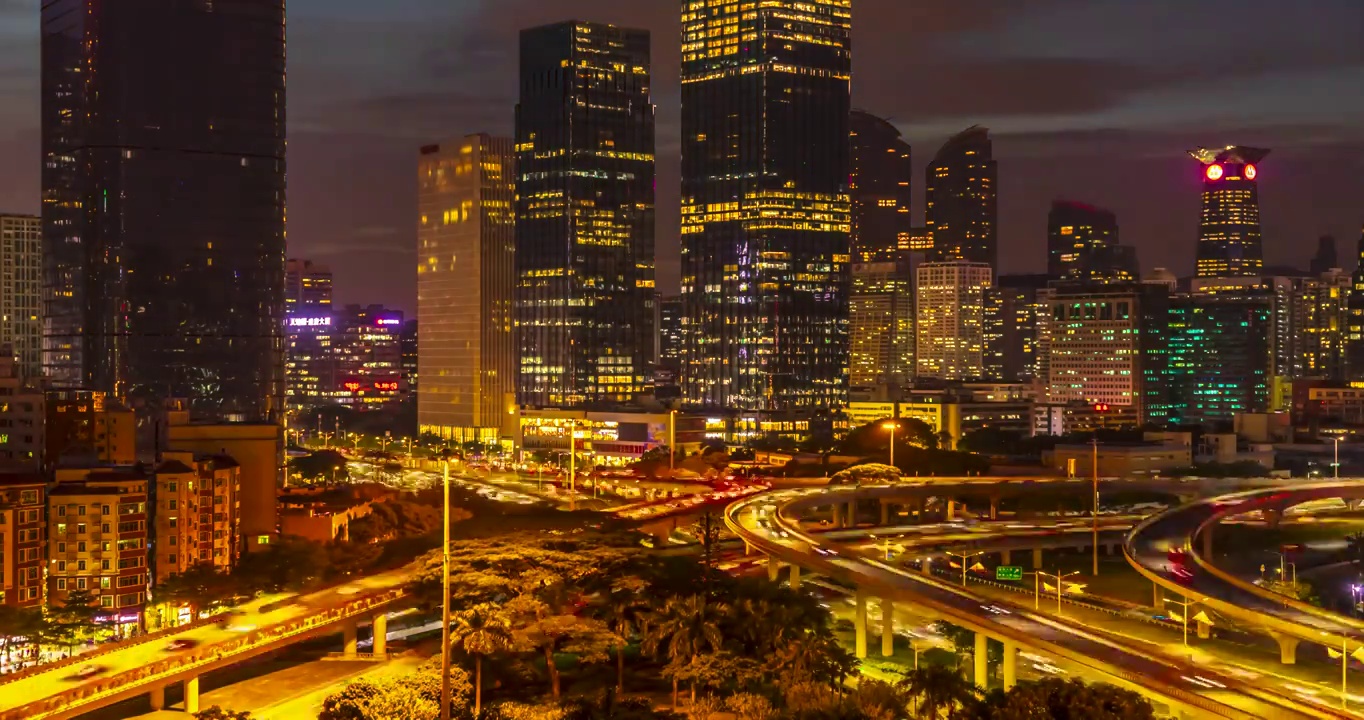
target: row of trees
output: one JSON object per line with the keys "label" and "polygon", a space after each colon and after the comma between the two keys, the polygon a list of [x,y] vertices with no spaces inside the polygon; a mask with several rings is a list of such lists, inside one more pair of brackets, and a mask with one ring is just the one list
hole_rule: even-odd
{"label": "row of trees", "polygon": [[35,651],[44,646],[64,647],[69,653],[78,644],[88,639],[96,639],[103,633],[112,632],[94,625],[95,618],[103,611],[95,604],[95,596],[89,590],[73,590],[69,594],[65,604],[45,612],[40,608],[22,608],[11,605],[0,605],[0,640],[4,645],[3,651],[6,665],[14,662],[14,652]]}

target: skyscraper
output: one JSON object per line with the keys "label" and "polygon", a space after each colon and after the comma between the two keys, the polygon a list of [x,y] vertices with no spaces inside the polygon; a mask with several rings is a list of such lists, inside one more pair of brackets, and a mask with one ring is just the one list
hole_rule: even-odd
{"label": "skyscraper", "polygon": [[682,342],[683,332],[682,328],[683,306],[680,296],[658,297],[658,363],[661,368],[666,368],[674,373],[678,371],[682,356]]}
{"label": "skyscraper", "polygon": [[1083,203],[1065,200],[1053,201],[1048,220],[1048,273],[1053,279],[1094,283],[1135,282],[1139,276],[1135,248],[1119,245],[1118,226],[1114,212]]}
{"label": "skyscraper", "polygon": [[1048,276],[1044,274],[1000,275],[994,285],[985,291],[984,318],[984,377],[990,380],[1008,382],[1030,381],[1039,377],[1039,320],[1044,320],[1050,308],[1047,296],[1042,291],[1047,288]]}
{"label": "skyscraper", "polygon": [[8,345],[12,349],[20,374],[29,381],[38,382],[42,376],[42,227],[40,218],[26,215],[0,215],[0,266],[3,270],[3,277],[0,281],[0,344]]}
{"label": "skyscraper", "polygon": [[1266,149],[1234,146],[1219,149],[1197,148],[1189,152],[1200,163],[1203,176],[1202,209],[1196,267],[1197,277],[1217,277],[1255,275],[1261,272],[1263,264],[1258,198],[1257,165],[1270,151]]}
{"label": "skyscraper", "polygon": [[287,313],[322,311],[331,309],[333,290],[333,275],[330,267],[305,259],[289,258],[286,263],[285,282],[285,304]]}
{"label": "skyscraper", "polygon": [[991,286],[993,273],[987,264],[962,261],[922,264],[917,268],[916,357],[917,375],[948,380],[970,380],[984,377],[984,293]]}
{"label": "skyscraper", "polygon": [[910,145],[902,138],[898,129],[887,120],[861,110],[853,110],[850,116],[851,148],[851,168],[849,190],[851,205],[851,242],[854,262],[867,263],[893,260],[897,249],[910,247],[913,228],[910,213],[912,165]]}
{"label": "skyscraper", "polygon": [[1347,303],[1347,329],[1345,341],[1346,369],[1347,378],[1353,381],[1364,380],[1364,230],[1362,230],[1356,251],[1357,266],[1351,278],[1351,290]]}
{"label": "skyscraper", "polygon": [[1262,288],[1226,289],[1216,293],[1194,292],[1171,301],[1168,331],[1168,391],[1171,403],[1169,419],[1172,424],[1230,424],[1238,413],[1264,412],[1269,408],[1271,379],[1274,375],[1274,294]]}
{"label": "skyscraper", "polygon": [[56,387],[86,387],[135,398],[186,397],[196,415],[275,421],[282,410],[285,237],[285,0],[137,1],[50,0],[42,8],[42,156],[45,299],[44,365]]}
{"label": "skyscraper", "polygon": [[992,268],[997,268],[997,165],[992,156],[992,145],[987,128],[973,126],[952,137],[944,144],[926,170],[926,225],[932,239],[931,258],[936,262],[962,260],[987,264]]}
{"label": "skyscraper", "polygon": [[516,347],[513,316],[515,288],[514,154],[512,140],[481,134],[422,148],[418,162],[417,366],[417,412],[420,431],[456,441],[496,442],[515,389]]}
{"label": "skyscraper", "polygon": [[914,376],[914,330],[915,312],[912,271],[908,253],[896,253],[901,256],[898,260],[853,264],[849,319],[850,345],[850,387],[886,389],[901,385]]}
{"label": "skyscraper", "polygon": [[849,145],[851,0],[685,0],[682,5],[682,293],[686,310],[685,398],[694,406],[752,412],[806,415],[847,402],[849,255]]}
{"label": "skyscraper", "polygon": [[522,31],[520,42],[520,100],[516,109],[516,319],[519,359],[517,400],[527,406],[577,407],[627,402],[650,386],[654,343],[654,190],[655,112],[650,93],[650,39],[647,31],[583,22],[566,22]]}
{"label": "skyscraper", "polygon": [[1310,273],[1315,276],[1329,271],[1334,268],[1339,268],[1335,237],[1329,235],[1318,237],[1318,244],[1316,253],[1310,263]]}

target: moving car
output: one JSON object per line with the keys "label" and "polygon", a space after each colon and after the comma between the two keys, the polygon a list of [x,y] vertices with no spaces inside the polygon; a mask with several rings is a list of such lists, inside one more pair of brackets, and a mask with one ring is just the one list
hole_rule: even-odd
{"label": "moving car", "polygon": [[68,681],[84,681],[107,672],[108,668],[105,666],[91,664],[83,666],[72,674],[63,678]]}

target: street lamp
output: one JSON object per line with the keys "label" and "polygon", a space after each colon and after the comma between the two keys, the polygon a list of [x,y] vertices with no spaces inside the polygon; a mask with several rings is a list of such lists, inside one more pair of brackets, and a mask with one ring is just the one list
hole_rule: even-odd
{"label": "street lamp", "polygon": [[962,577],[962,587],[966,587],[967,567],[967,560],[974,557],[985,554],[982,550],[972,553],[956,553],[948,551],[944,553],[951,557],[955,557],[961,559]]}
{"label": "street lamp", "polygon": [[1098,528],[1099,506],[1098,440],[1097,433],[1093,439],[1093,455],[1092,462],[1093,470],[1092,474],[1093,482],[1093,560],[1092,574],[1097,577],[1099,570],[1099,545]]}
{"label": "street lamp", "polygon": [[1334,456],[1333,467],[1334,479],[1339,480],[1339,469],[1340,465],[1339,458],[1339,450],[1340,438],[1335,436],[1334,441]]}
{"label": "street lamp", "polygon": [[[1188,635],[1187,635],[1189,615],[1191,606],[1207,601],[1205,597],[1198,600],[1179,601],[1170,599],[1166,597],[1163,602],[1180,606],[1183,612],[1179,618],[1183,625],[1183,643],[1187,648],[1188,644]],[[1208,625],[1212,625],[1211,619],[1202,611],[1194,619]]]}
{"label": "street lamp", "polygon": [[893,467],[895,466],[894,459],[894,448],[895,432],[897,428],[897,423],[893,420],[889,420],[882,424],[881,428],[889,430],[890,435],[889,450],[889,464]]}
{"label": "street lamp", "polygon": [[449,588],[450,576],[450,558],[449,554],[450,534],[450,486],[449,457],[442,458],[443,476],[443,538],[442,553],[443,557],[442,570],[443,581],[442,586],[442,667],[441,694],[441,720],[450,720],[451,689],[450,666],[450,592]]}
{"label": "street lamp", "polygon": [[675,469],[674,465],[676,452],[675,435],[675,427],[677,411],[674,409],[669,410],[669,435],[668,439],[669,461],[669,477],[671,478]]}
{"label": "street lamp", "polygon": [[1063,574],[1059,572],[1053,574],[1040,571],[1035,571],[1035,610],[1040,609],[1040,591],[1042,578],[1051,578],[1056,581],[1057,601],[1057,615],[1061,615],[1061,601],[1063,582],[1064,578],[1079,574],[1079,570]]}
{"label": "street lamp", "polygon": [[[1347,680],[1348,660],[1352,657],[1364,664],[1364,645],[1358,646],[1352,654],[1348,650],[1348,637],[1342,636],[1341,650],[1337,651],[1328,647],[1328,656],[1333,659],[1339,657],[1341,661],[1341,706],[1343,710],[1348,709],[1347,704],[1348,699],[1347,688]],[[1327,634],[1322,632],[1323,636]]]}

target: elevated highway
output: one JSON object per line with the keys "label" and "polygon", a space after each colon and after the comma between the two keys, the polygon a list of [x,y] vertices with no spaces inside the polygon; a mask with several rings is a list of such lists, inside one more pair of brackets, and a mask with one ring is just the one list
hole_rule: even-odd
{"label": "elevated highway", "polygon": [[[801,529],[796,518],[820,506],[904,497],[905,485],[774,492],[738,501],[726,508],[725,522],[737,536],[769,557],[770,576],[775,578],[781,563],[790,563],[792,586],[798,588],[801,568],[828,576],[857,589],[855,622],[858,656],[866,656],[868,600],[879,599],[882,604],[882,652],[889,655],[893,641],[893,613],[885,611],[898,601],[910,604],[976,633],[974,678],[983,687],[987,673],[985,648],[988,639],[998,639],[1004,646],[1003,677],[1006,688],[1015,684],[1017,653],[1021,647],[1043,652],[1111,679],[1115,683],[1155,697],[1184,716],[1215,718],[1319,718],[1348,716],[1264,691],[1233,678],[1140,648],[1101,630],[1072,626],[1015,604],[1003,609],[1000,604],[933,577],[900,568],[869,556],[841,554],[814,534]],[[940,486],[933,491],[953,495],[963,489]],[[1193,678],[1214,680],[1204,685]]]}
{"label": "elevated highway", "polygon": [[[1323,645],[1335,651],[1346,646],[1347,654],[1364,645],[1364,621],[1345,616],[1275,593],[1235,577],[1217,567],[1211,560],[1217,525],[1222,519],[1254,512],[1262,513],[1269,524],[1276,525],[1286,509],[1308,502],[1339,498],[1352,504],[1364,498],[1364,484],[1357,480],[1297,485],[1237,493],[1196,501],[1155,515],[1134,528],[1124,545],[1124,554],[1133,568],[1159,585],[1251,627],[1261,628],[1279,642],[1282,663],[1294,663],[1299,642],[1306,641]],[[1182,551],[1189,562],[1180,563],[1170,560],[1171,550]]]}

